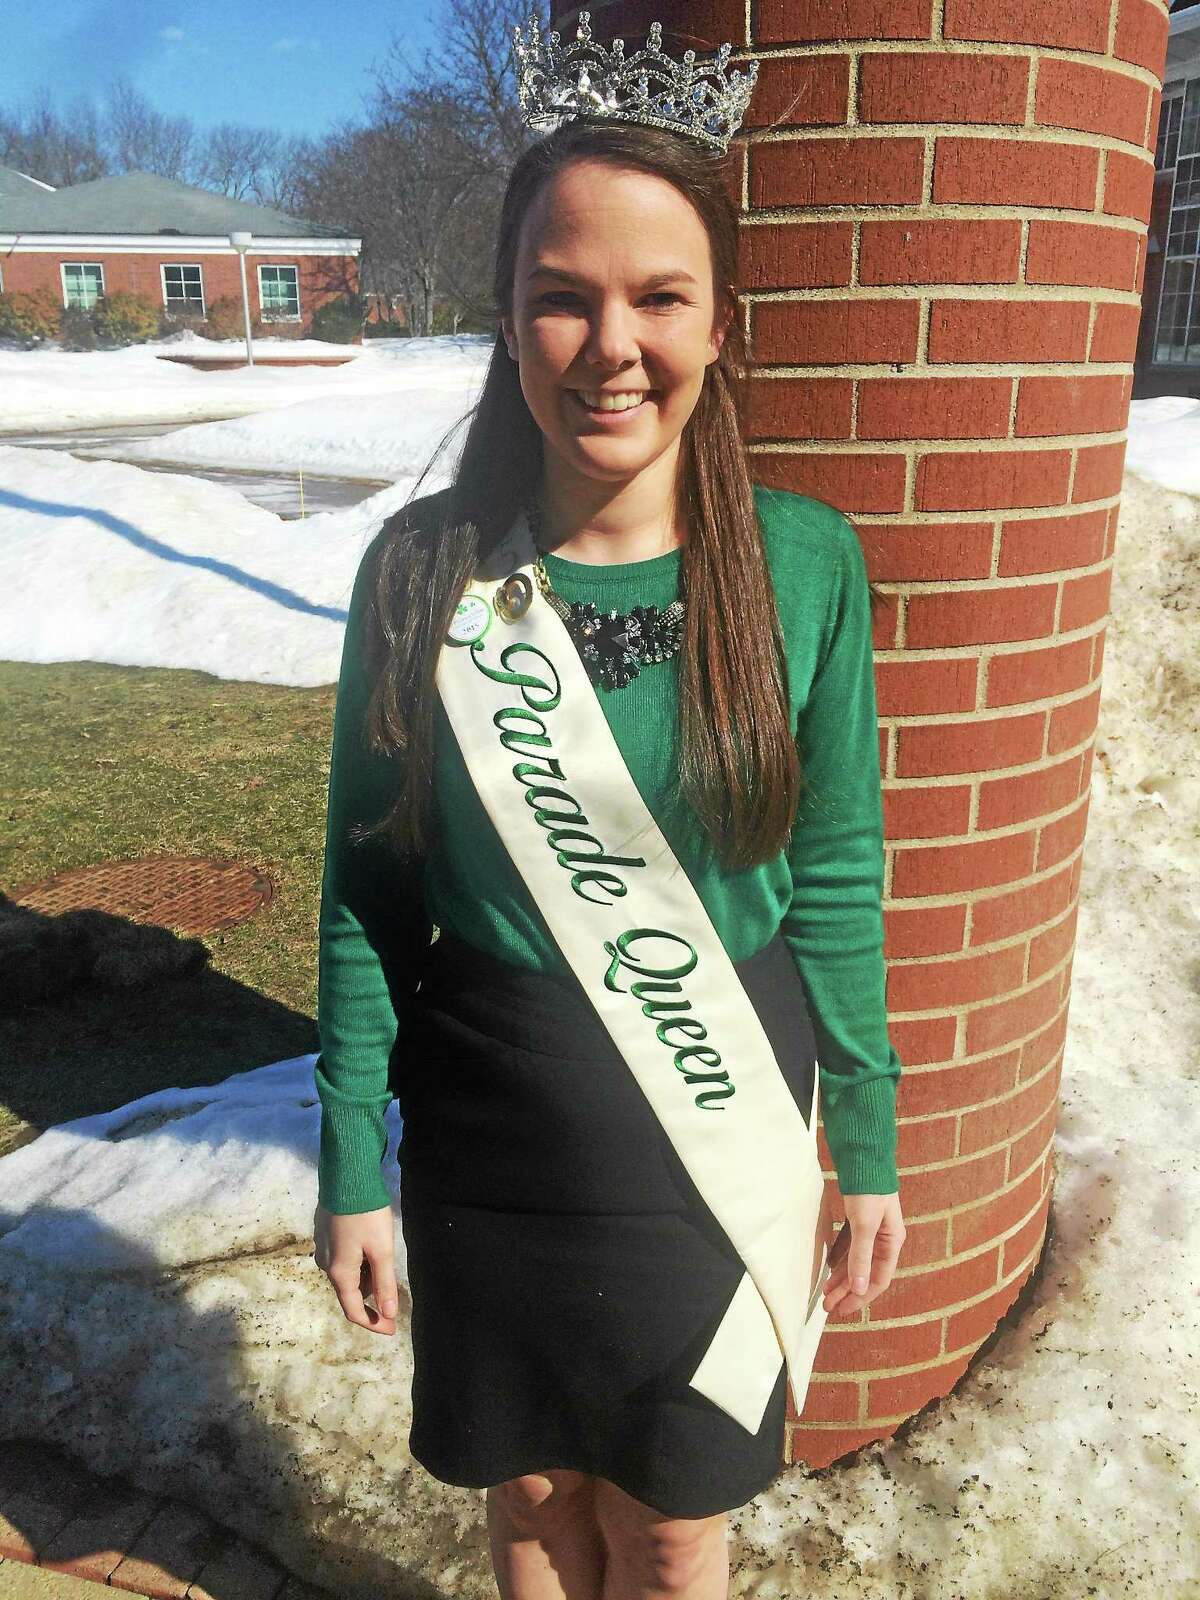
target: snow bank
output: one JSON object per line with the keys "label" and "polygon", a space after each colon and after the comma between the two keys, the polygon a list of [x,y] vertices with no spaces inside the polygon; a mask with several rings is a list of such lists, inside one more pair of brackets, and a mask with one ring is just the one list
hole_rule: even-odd
{"label": "snow bank", "polygon": [[[67,431],[77,427],[232,417],[327,397],[365,397],[428,385],[433,391],[463,381],[469,385],[494,341],[486,335],[366,340],[353,361],[337,367],[249,368],[204,373],[157,357],[158,353],[176,353],[202,347],[205,351],[245,350],[237,341],[206,342],[192,335],[111,351],[79,353],[0,349],[0,432]],[[261,346],[273,354],[295,352],[297,342],[277,340]],[[316,340],[302,342],[320,352],[341,349]],[[238,465],[236,458],[226,458],[222,464]]]}

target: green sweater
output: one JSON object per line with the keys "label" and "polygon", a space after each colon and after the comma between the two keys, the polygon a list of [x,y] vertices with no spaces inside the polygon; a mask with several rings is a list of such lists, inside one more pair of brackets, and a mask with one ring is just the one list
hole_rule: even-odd
{"label": "green sweater", "polygon": [[[636,784],[698,892],[732,961],[749,958],[781,930],[805,987],[817,1042],[821,1117],[842,1194],[897,1192],[895,1104],[901,1065],[887,1032],[882,910],[883,833],[871,618],[865,563],[856,532],[840,513],[811,497],[754,487],[786,643],[791,713],[805,782],[788,850],[750,870],[724,871],[690,810],[665,806],[676,780],[678,659],[651,665],[623,689],[596,689],[604,712]],[[423,860],[403,864],[378,841],[352,845],[347,832],[355,822],[380,816],[396,783],[393,759],[367,750],[360,732],[368,688],[361,657],[361,620],[371,562],[364,556],[351,595],[334,720],[319,938],[319,1053],[314,1077],[322,1108],[318,1188],[320,1203],[334,1214],[358,1213],[391,1203],[380,1167],[388,1143],[384,1116],[404,1065],[405,1024],[415,1000],[415,957],[437,925],[511,963],[547,973],[570,970],[473,787],[440,700],[435,707],[435,795],[438,840]],[[546,555],[551,582],[568,601],[592,599],[603,609],[669,603],[678,593],[682,550],[603,567]]]}

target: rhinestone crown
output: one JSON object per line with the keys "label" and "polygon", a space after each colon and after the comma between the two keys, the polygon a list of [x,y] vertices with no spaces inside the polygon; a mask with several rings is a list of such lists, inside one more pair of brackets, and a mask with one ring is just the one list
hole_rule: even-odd
{"label": "rhinestone crown", "polygon": [[528,128],[548,132],[564,122],[586,116],[669,128],[723,154],[745,115],[757,78],[759,61],[750,60],[747,71],[725,73],[732,45],[723,43],[714,59],[697,64],[695,49],[686,50],[681,64],[661,51],[662,25],[657,20],[650,25],[647,45],[626,60],[623,39],[614,38],[611,52],[592,40],[589,10],[578,14],[576,40],[564,47],[557,29],[542,37],[539,16],[532,12],[528,24],[513,26],[521,114]]}

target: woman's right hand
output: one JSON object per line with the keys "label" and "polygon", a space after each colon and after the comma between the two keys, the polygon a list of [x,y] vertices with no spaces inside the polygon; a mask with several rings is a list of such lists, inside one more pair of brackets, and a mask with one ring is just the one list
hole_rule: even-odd
{"label": "woman's right hand", "polygon": [[[332,1214],[320,1205],[316,1206],[314,1259],[332,1284],[346,1318],[374,1333],[394,1335],[399,1301],[395,1265],[394,1215],[390,1205],[362,1213],[344,1215]],[[374,1298],[376,1309],[366,1304],[367,1296]]]}

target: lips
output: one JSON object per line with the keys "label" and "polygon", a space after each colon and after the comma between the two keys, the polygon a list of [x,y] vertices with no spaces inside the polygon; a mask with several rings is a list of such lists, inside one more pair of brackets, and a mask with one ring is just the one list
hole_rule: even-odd
{"label": "lips", "polygon": [[[640,391],[641,399],[634,405],[626,405],[620,408],[594,408],[588,405],[581,391],[569,388],[568,392],[582,411],[592,417],[607,419],[610,418],[617,419],[642,410],[647,402],[654,394],[652,390]],[[635,391],[621,391],[621,393],[632,393]]]}

